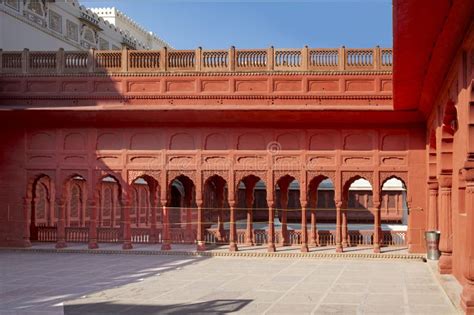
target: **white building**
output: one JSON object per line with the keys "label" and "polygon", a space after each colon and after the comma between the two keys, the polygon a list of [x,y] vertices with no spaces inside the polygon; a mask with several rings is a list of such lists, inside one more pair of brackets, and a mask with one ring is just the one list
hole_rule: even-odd
{"label": "white building", "polygon": [[33,50],[57,50],[61,48],[68,50],[86,50],[92,48],[103,50],[114,50],[126,47],[133,49],[160,49],[165,46],[170,47],[167,43],[152,33],[147,31],[115,8],[89,9],[79,4],[78,0],[0,0],[0,49],[7,50],[22,50],[26,48]]}

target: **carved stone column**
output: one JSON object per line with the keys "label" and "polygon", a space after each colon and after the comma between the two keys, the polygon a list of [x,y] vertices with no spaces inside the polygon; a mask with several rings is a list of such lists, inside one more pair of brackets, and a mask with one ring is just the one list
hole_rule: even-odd
{"label": "carved stone column", "polygon": [[281,241],[281,245],[285,246],[289,245],[288,236],[287,220],[288,198],[289,185],[284,186],[284,184],[280,185],[285,187],[280,187],[280,200],[282,212],[281,213],[281,235],[282,237]]}
{"label": "carved stone column", "polygon": [[23,237],[23,247],[30,247],[32,246],[30,238],[31,237],[30,230],[31,221],[32,209],[31,210],[32,203],[32,199],[29,197],[25,197],[23,201],[23,215],[25,222],[24,220]]}
{"label": "carved stone column", "polygon": [[169,214],[169,210],[167,206],[167,200],[161,200],[162,208],[162,241],[161,250],[171,250],[171,235],[170,231]]}
{"label": "carved stone column", "polygon": [[121,217],[123,232],[122,231],[123,239],[123,243],[122,247],[124,250],[133,249],[132,242],[130,215],[130,210],[131,204],[130,195],[124,193],[124,195],[120,203],[120,207],[122,208],[122,213]]}
{"label": "carved stone column", "polygon": [[274,215],[274,201],[272,200],[267,200],[268,206],[268,248],[268,252],[274,252],[276,251],[275,242],[274,244],[275,238]]}
{"label": "carved stone column", "polygon": [[466,314],[474,315],[474,168],[462,169],[463,176],[466,182],[465,200],[466,218],[466,228],[465,251],[464,257],[465,261],[463,267],[464,275],[466,279],[461,296],[461,305]]}
{"label": "carved stone column", "polygon": [[343,201],[342,218],[342,223],[341,221],[342,229],[342,246],[344,247],[348,247],[350,243],[349,241],[348,224],[347,216],[348,208],[347,210],[348,204],[346,200],[344,203]]}
{"label": "carved stone column", "polygon": [[252,246],[254,245],[253,236],[253,214],[254,192],[254,185],[249,184],[247,185],[246,183],[246,198],[245,203],[246,201],[247,215],[247,221],[245,237],[245,245]]}
{"label": "carved stone column", "polygon": [[156,244],[158,239],[157,234],[157,205],[156,191],[154,187],[153,189],[150,190],[151,197],[150,198],[151,213],[150,232],[150,240],[149,240],[151,244]]}
{"label": "carved stone column", "polygon": [[432,230],[433,231],[438,230],[438,182],[430,182],[429,184],[428,182],[429,192],[429,199],[428,220],[428,230]]}
{"label": "carved stone column", "polygon": [[441,255],[438,266],[441,274],[448,274],[452,272],[452,201],[451,197],[452,183],[450,175],[441,175],[439,180],[440,190],[440,219],[439,224],[441,235],[439,248],[440,246]]}
{"label": "carved stone column", "polygon": [[235,217],[235,201],[229,201],[230,212],[230,216],[229,237],[229,251],[234,252],[234,251],[238,251],[237,242],[237,235]]}
{"label": "carved stone column", "polygon": [[307,225],[307,204],[306,200],[301,200],[301,252],[309,252],[308,246]]}
{"label": "carved stone column", "polygon": [[342,215],[341,211],[342,203],[343,202],[335,200],[336,210],[336,252],[342,253],[343,252],[342,239]]}
{"label": "carved stone column", "polygon": [[91,215],[89,225],[89,237],[88,248],[90,249],[94,249],[98,248],[97,237],[97,224],[98,208],[100,205],[98,197],[96,197],[95,200],[88,200],[88,207],[89,205]]}
{"label": "carved stone column", "polygon": [[202,206],[204,201],[200,200],[196,200],[197,208],[197,251],[205,251],[206,249],[204,236],[204,232],[203,211]]}
{"label": "carved stone column", "polygon": [[382,234],[381,223],[381,202],[377,200],[374,199],[379,197],[374,196],[373,206],[374,216],[374,221],[373,248],[373,252],[376,253],[380,253],[381,251],[381,238]]}
{"label": "carved stone column", "polygon": [[60,198],[59,198],[55,200],[56,207],[58,207],[59,211],[58,223],[57,228],[57,242],[55,246],[58,249],[65,248],[67,247],[66,238],[66,204],[64,199]]}
{"label": "carved stone column", "polygon": [[217,198],[216,197],[218,212],[217,223],[217,227],[216,236],[219,242],[223,242],[225,238],[224,223],[224,215],[223,211],[224,203],[224,185],[220,184],[217,187],[217,192],[216,190]]}
{"label": "carved stone column", "polygon": [[[185,188],[186,192],[185,193],[184,204],[184,208],[186,216],[185,237],[186,241],[189,243],[193,243],[194,241],[194,237],[192,219],[192,188]],[[180,212],[180,216],[181,218],[181,214]],[[202,208],[202,203],[201,206]]]}
{"label": "carved stone column", "polygon": [[[310,202],[309,206],[311,207],[310,213],[311,223],[310,235],[309,240],[309,245],[312,246],[319,246],[319,239],[318,235],[316,218],[317,198],[317,188],[316,186],[316,190],[314,193],[314,197],[310,198]],[[311,197],[313,192],[310,192]]]}

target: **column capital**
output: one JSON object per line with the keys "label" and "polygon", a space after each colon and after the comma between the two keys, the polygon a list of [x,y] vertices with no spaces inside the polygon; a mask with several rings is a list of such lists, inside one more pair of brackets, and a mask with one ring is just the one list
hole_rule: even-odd
{"label": "column capital", "polygon": [[442,190],[445,189],[451,189],[452,185],[452,178],[451,174],[449,174],[444,175],[440,175],[438,179],[440,189]]}
{"label": "column capital", "polygon": [[468,185],[471,184],[471,185],[474,184],[474,167],[466,167],[462,169],[461,170],[460,174],[462,179],[465,180]]}
{"label": "column capital", "polygon": [[437,181],[430,181],[429,180],[428,185],[430,191],[435,191],[433,190],[437,191],[439,187],[439,185]]}

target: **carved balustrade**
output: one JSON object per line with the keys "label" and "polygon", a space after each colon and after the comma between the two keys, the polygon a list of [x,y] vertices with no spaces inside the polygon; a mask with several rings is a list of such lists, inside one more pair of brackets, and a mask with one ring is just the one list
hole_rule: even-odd
{"label": "carved balustrade", "polygon": [[234,72],[291,71],[358,71],[391,70],[393,61],[392,49],[379,47],[364,49],[334,48],[326,49],[322,48],[282,49],[237,49],[233,47],[228,50],[204,50],[200,48],[193,50],[131,50],[115,50],[65,51],[61,49],[57,51],[30,51],[26,49],[22,51],[0,51],[0,73],[17,74],[53,74],[139,72]]}

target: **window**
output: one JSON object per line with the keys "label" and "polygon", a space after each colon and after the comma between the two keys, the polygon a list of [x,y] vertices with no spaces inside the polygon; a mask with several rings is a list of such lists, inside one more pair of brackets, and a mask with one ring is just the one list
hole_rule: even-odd
{"label": "window", "polygon": [[77,42],[78,40],[78,32],[79,26],[73,22],[69,20],[66,20],[66,28],[67,32],[66,36],[70,39]]}
{"label": "window", "polygon": [[49,12],[49,27],[50,29],[59,33],[62,33],[62,16],[55,12],[51,10]]}

